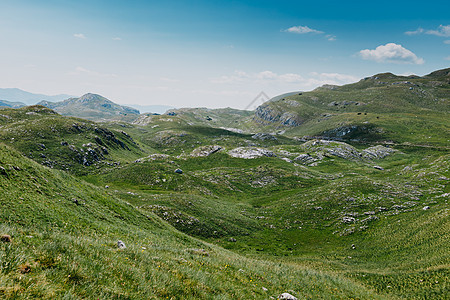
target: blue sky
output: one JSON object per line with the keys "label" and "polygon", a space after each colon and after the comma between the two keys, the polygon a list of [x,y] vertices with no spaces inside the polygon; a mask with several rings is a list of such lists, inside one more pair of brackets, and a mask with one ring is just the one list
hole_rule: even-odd
{"label": "blue sky", "polygon": [[99,93],[118,103],[147,105],[162,104],[178,107],[226,107],[245,108],[261,90],[270,96],[296,90],[311,90],[323,84],[346,84],[382,72],[423,75],[450,65],[450,4],[446,1],[224,1],[87,1],[43,0],[37,1],[1,0],[0,5],[0,87],[14,87],[37,93],[81,95],[88,92]]}

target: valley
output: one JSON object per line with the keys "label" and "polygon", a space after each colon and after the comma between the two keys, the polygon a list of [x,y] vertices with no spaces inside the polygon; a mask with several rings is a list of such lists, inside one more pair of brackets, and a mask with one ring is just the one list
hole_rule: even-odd
{"label": "valley", "polygon": [[[264,103],[255,110],[192,108],[172,109],[163,114],[140,114],[136,110],[117,105],[102,96],[91,94],[55,103],[17,107],[10,100],[0,112],[0,235],[11,237],[9,242],[0,242],[0,297],[23,299],[269,299],[288,293],[299,299],[446,299],[450,291],[450,211],[448,205],[450,197],[450,129],[449,125],[450,69],[442,69],[423,76],[399,76],[389,73],[378,74],[344,86],[325,85],[309,92],[290,93]],[[123,250],[117,246],[118,239],[127,246]]]}

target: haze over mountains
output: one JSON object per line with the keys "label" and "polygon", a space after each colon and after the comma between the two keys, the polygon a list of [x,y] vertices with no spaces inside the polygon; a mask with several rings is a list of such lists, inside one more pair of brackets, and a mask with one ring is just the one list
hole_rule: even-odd
{"label": "haze over mountains", "polygon": [[5,100],[15,102],[21,102],[27,105],[33,105],[40,101],[53,101],[51,102],[61,101],[69,98],[74,96],[63,94],[51,96],[42,94],[38,94],[32,93],[16,88],[0,88],[0,100]]}
{"label": "haze over mountains", "polygon": [[[61,110],[64,115],[70,108],[62,109],[68,105],[72,105],[74,101],[67,101],[63,103],[57,103],[59,102],[77,97],[69,95],[63,94],[52,96],[48,96],[48,95],[31,93],[17,88],[0,88],[0,107],[13,107],[15,108],[28,105],[33,105],[42,102],[57,108],[56,110]],[[128,108],[133,108],[142,112],[161,113],[174,108],[174,107],[166,105],[137,105],[131,104]],[[111,108],[101,107],[102,103],[96,108],[100,110],[106,108],[104,117],[102,114],[97,115],[97,118],[108,117],[108,108],[111,114]],[[113,106],[118,109],[117,114],[120,111],[125,111],[128,109],[119,109],[118,104],[113,103]],[[81,114],[78,116],[84,116],[90,118],[89,114],[85,115]],[[95,105],[93,102],[90,106],[91,110]],[[86,110],[85,106],[82,111]]]}

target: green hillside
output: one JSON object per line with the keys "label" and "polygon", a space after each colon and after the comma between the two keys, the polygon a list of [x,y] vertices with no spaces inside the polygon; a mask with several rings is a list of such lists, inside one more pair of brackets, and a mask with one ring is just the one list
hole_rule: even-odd
{"label": "green hillside", "polygon": [[49,167],[65,170],[75,173],[83,173],[100,168],[107,168],[141,156],[143,152],[133,139],[122,130],[110,130],[96,123],[82,119],[64,117],[43,106],[29,106],[17,109],[0,109],[0,141],[8,144],[22,152],[26,156]]}
{"label": "green hillside", "polygon": [[407,77],[394,75],[390,73],[380,74],[365,78],[356,83],[342,86],[323,86],[313,91],[285,97],[279,100],[267,103],[257,108],[254,119],[247,121],[254,129],[269,131],[284,130],[288,136],[323,136],[347,140],[378,141],[388,141],[418,143],[430,145],[447,145],[449,132],[447,119],[449,110],[450,78],[450,69],[444,69],[432,73],[424,77],[412,76]]}
{"label": "green hillside", "polygon": [[[0,298],[15,299],[271,299],[288,292],[299,299],[447,299],[450,292],[450,219],[448,203],[450,196],[449,106],[450,86],[449,68],[422,77],[379,74],[346,86],[324,86],[311,92],[286,94],[262,105],[254,112],[225,109],[196,108],[172,110],[163,115],[144,114],[132,120],[114,119],[101,123],[60,115],[51,109],[41,106],[0,109],[0,250]],[[123,250],[118,245],[119,239],[126,244]]]}
{"label": "green hillside", "polygon": [[[10,147],[0,144],[1,180],[0,198],[2,209],[0,213],[1,233],[11,235],[11,242],[0,242],[0,291],[2,298],[30,299],[73,298],[107,299],[116,298],[139,299],[197,299],[201,298],[242,299],[257,299],[275,296],[289,289],[308,297],[378,298],[375,294],[351,280],[326,272],[315,271],[307,267],[248,258],[195,239],[178,232],[151,212],[143,213],[126,201],[108,191],[83,182],[63,172],[45,168],[25,158]],[[124,250],[117,249],[117,240],[121,240],[127,245]]]}

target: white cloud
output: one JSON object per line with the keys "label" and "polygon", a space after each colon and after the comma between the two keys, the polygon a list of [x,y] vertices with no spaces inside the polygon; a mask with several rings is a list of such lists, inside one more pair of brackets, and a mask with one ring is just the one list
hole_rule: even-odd
{"label": "white cloud", "polygon": [[267,79],[272,80],[270,79],[275,79],[279,76],[277,74],[271,71],[263,71],[256,74],[256,78],[264,80]]}
{"label": "white cloud", "polygon": [[445,40],[444,43],[446,44],[450,44],[450,40]]}
{"label": "white cloud", "polygon": [[435,30],[426,30],[422,28],[419,27],[417,30],[413,31],[408,31],[404,33],[408,35],[413,35],[424,34],[433,35],[443,37],[450,37],[450,25],[441,25]]}
{"label": "white cloud", "polygon": [[440,25],[437,30],[427,30],[426,33],[427,34],[439,36],[444,37],[450,37],[450,25],[445,25],[447,26],[441,25]]}
{"label": "white cloud", "polygon": [[310,74],[322,80],[330,80],[330,81],[343,83],[350,82],[354,82],[358,80],[358,78],[354,76],[345,74],[337,73],[320,73],[314,72]]}
{"label": "white cloud", "polygon": [[240,71],[235,71],[233,75],[225,75],[218,78],[214,78],[210,80],[213,83],[217,83],[221,84],[226,83],[237,83],[245,81],[243,80],[245,79],[249,77],[249,76],[246,72]]}
{"label": "white cloud", "polygon": [[116,74],[112,74],[102,73],[86,69],[87,68],[80,67],[76,67],[74,71],[67,73],[70,75],[87,75],[95,77],[117,77],[117,75]]}
{"label": "white cloud", "polygon": [[338,73],[324,73],[312,72],[306,77],[298,74],[292,73],[278,74],[271,71],[268,70],[256,73],[248,73],[241,71],[236,71],[232,76],[222,76],[211,80],[212,83],[225,84],[242,84],[249,85],[253,84],[266,86],[269,84],[272,86],[282,86],[289,87],[293,89],[301,87],[304,88],[311,88],[326,84],[340,85],[358,81],[357,77],[350,75]]}
{"label": "white cloud", "polygon": [[417,30],[413,31],[408,31],[404,33],[407,35],[415,35],[423,33],[425,31],[424,29],[419,27]]}
{"label": "white cloud", "polygon": [[73,35],[75,37],[81,39],[86,39],[86,36],[82,33],[77,33]]}
{"label": "white cloud", "polygon": [[286,74],[280,75],[279,78],[282,81],[288,83],[298,83],[302,81],[303,81],[303,77],[297,74],[292,73],[288,73]]}
{"label": "white cloud", "polygon": [[366,49],[359,52],[359,54],[363,59],[368,60],[372,60],[381,63],[388,63],[411,64],[423,64],[424,62],[423,58],[418,58],[414,53],[398,44],[392,43],[387,44],[378,46],[375,50]]}
{"label": "white cloud", "polygon": [[178,81],[180,80],[171,78],[165,77],[161,77],[159,78],[161,81],[173,83],[180,82]]}
{"label": "white cloud", "polygon": [[413,72],[407,71],[405,72],[399,73],[397,74],[396,72],[396,75],[403,76],[407,77],[408,76],[414,75],[417,76],[417,74]]}
{"label": "white cloud", "polygon": [[284,30],[287,32],[299,34],[303,34],[312,33],[320,34],[324,33],[324,32],[310,28],[307,26],[294,26]]}
{"label": "white cloud", "polygon": [[325,34],[325,35],[325,38],[329,41],[334,41],[336,40],[336,36],[331,34],[326,34],[325,33],[325,32],[310,28],[311,27],[305,26],[293,26],[289,28],[281,31],[286,32],[297,34],[311,34],[309,33],[316,34],[320,34],[320,35]]}
{"label": "white cloud", "polygon": [[336,36],[329,34],[328,33],[325,37],[330,41],[335,41],[336,40]]}
{"label": "white cloud", "polygon": [[113,37],[112,40],[119,41],[123,40],[119,37]]}

